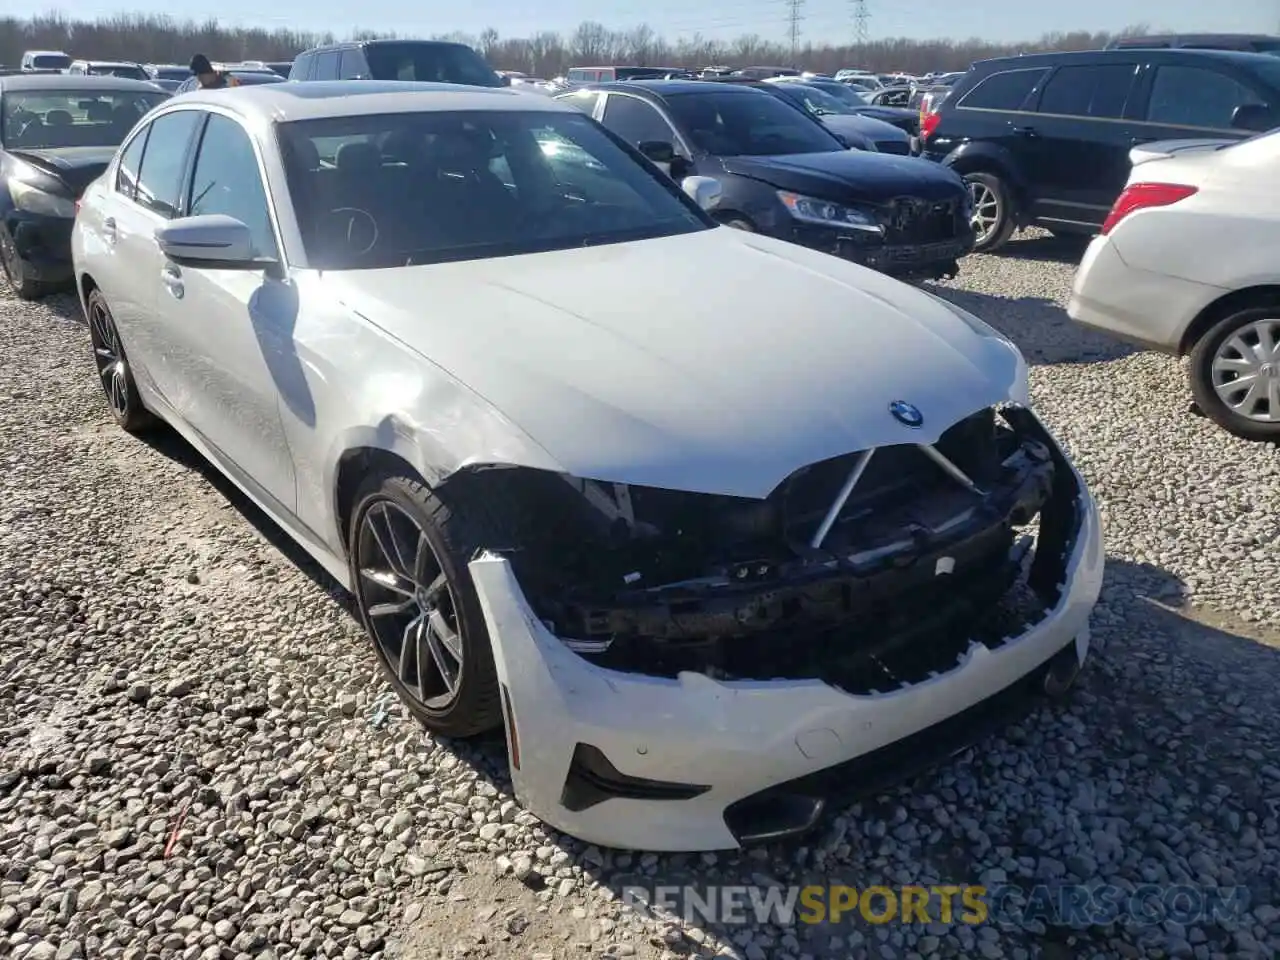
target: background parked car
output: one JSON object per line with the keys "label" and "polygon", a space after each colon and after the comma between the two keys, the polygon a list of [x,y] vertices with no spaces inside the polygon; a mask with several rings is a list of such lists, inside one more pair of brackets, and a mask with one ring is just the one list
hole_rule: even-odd
{"label": "background parked car", "polygon": [[864,92],[860,93],[855,86],[838,81],[817,79],[798,81],[794,78],[774,78],[770,83],[782,84],[800,82],[818,89],[840,101],[846,109],[856,114],[890,123],[902,130],[910,136],[915,136],[918,132],[919,118],[917,112],[908,109],[871,105]]}
{"label": "background parked car", "polygon": [[180,83],[191,77],[189,66],[177,64],[145,64],[144,66],[149,78],[155,81],[160,80]]}
{"label": "background parked car", "polygon": [[1280,124],[1280,58],[1261,54],[1201,50],[1143,49],[1044,54],[989,60],[976,64],[939,108],[922,118],[921,137],[924,155],[952,167],[965,177],[973,190],[979,250],[993,250],[1003,245],[1017,228],[1035,224],[1059,233],[1089,234],[1098,231],[1130,174],[1130,149],[1147,141],[1215,136],[1239,140]]}
{"label": "background parked car", "polygon": [[510,86],[510,80],[499,75],[478,52],[466,44],[438,41],[408,40],[372,40],[333,44],[305,51],[296,58],[288,78],[292,80],[311,81],[349,79],[438,82],[488,87]]}
{"label": "background parked car", "polygon": [[912,139],[910,134],[898,126],[865,114],[864,108],[856,108],[808,81],[798,81],[791,78],[779,78],[773,81],[764,81],[761,86],[785,98],[816,118],[850,145],[885,153],[905,156],[912,154]]}
{"label": "background parked car", "polygon": [[31,300],[71,281],[70,235],[75,215],[75,203],[87,185],[105,169],[125,136],[145,113],[168,97],[149,82],[105,76],[34,73],[0,78],[0,261],[6,280],[19,297]]}
{"label": "background parked car", "polygon": [[[248,71],[231,69],[222,71],[235,79],[241,85],[255,85],[285,82],[284,78],[271,71]],[[190,76],[173,91],[174,95],[187,93],[198,88],[199,84],[198,77]]]}
{"label": "background parked car", "polygon": [[936,277],[956,273],[960,258],[973,246],[967,193],[962,179],[940,166],[921,159],[850,150],[822,124],[779,96],[775,88],[716,81],[634,81],[590,86],[558,97],[593,115],[610,130],[667,170],[677,182],[692,175],[716,178],[724,192],[714,215],[729,227],[764,233],[898,274]]}
{"label": "background parked car", "polygon": [[153,79],[141,64],[135,62],[121,61],[87,60],[76,60],[67,68],[66,72],[71,75],[92,75],[115,76],[129,79],[146,80]]}
{"label": "background parked car", "polygon": [[1280,441],[1280,266],[1274,254],[1280,246],[1280,196],[1276,189],[1276,170],[1280,168],[1280,131],[1240,142],[1224,144],[1222,140],[1160,142],[1134,151],[1134,166],[1128,182],[1078,269],[1068,310],[1076,321],[1162,352],[1191,358],[1188,368],[1191,391],[1199,408],[1227,431],[1248,440]]}
{"label": "background parked car", "polygon": [[20,66],[22,72],[60,72],[71,66],[72,58],[63,51],[37,50],[28,50],[23,53]]}

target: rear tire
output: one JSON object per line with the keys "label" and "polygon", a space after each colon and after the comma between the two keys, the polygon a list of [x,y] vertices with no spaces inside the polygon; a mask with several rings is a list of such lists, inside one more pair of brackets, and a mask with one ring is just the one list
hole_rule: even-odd
{"label": "rear tire", "polygon": [[117,328],[110,310],[101,292],[95,289],[91,291],[86,301],[88,324],[95,365],[104,394],[113,417],[121,428],[132,434],[142,433],[155,426],[156,418],[143,405]]}
{"label": "rear tire", "polygon": [[12,238],[6,229],[0,226],[0,266],[3,270],[8,285],[20,299],[28,301],[39,299],[45,292],[44,284],[23,275],[20,255]]}
{"label": "rear tire", "polygon": [[[1252,442],[1280,441],[1280,354],[1269,360],[1261,359],[1252,348],[1259,343],[1269,347],[1280,345],[1280,302],[1272,306],[1245,307],[1220,320],[1195,345],[1190,354],[1189,382],[1194,399],[1204,414],[1233,435]],[[1257,386],[1262,391],[1252,393],[1246,384]]]}
{"label": "rear tire", "polygon": [[993,252],[1006,244],[1016,228],[1016,213],[1012,192],[1004,181],[996,175],[984,172],[975,172],[964,175],[964,179],[969,188],[974,207],[973,220],[975,235],[974,252]]}
{"label": "rear tire", "polygon": [[469,510],[467,503],[446,503],[416,477],[400,474],[376,474],[367,478],[357,494],[349,535],[350,578],[362,620],[384,674],[410,713],[432,732],[454,738],[476,736],[501,725],[502,716],[498,681],[490,639],[468,565],[476,550],[492,542],[483,509]]}

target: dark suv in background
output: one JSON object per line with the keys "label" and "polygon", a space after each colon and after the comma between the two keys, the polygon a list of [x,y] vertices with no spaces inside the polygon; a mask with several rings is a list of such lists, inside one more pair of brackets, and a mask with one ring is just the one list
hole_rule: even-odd
{"label": "dark suv in background", "polygon": [[1180,139],[1242,139],[1280,125],[1280,58],[1271,55],[1210,50],[1141,48],[1000,58],[976,63],[937,109],[921,118],[922,155],[951,167],[968,181],[973,201],[977,250],[995,250],[1007,241],[1015,229],[1036,224],[1057,233],[1091,234],[1099,229],[1130,175],[1130,150],[1149,141]]}
{"label": "dark suv in background", "polygon": [[489,87],[510,86],[510,78],[498,74],[475,49],[464,44],[440,41],[408,40],[371,40],[330,44],[305,51],[294,60],[288,79],[307,81],[358,79],[393,81],[437,82]]}

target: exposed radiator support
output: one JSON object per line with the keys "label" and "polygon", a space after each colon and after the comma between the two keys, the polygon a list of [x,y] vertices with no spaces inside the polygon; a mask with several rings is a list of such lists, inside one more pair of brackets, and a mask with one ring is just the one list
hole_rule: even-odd
{"label": "exposed radiator support", "polygon": [[985,492],[981,489],[957,466],[943,454],[930,444],[921,444],[917,447],[946,473],[959,484],[978,496],[985,496]]}
{"label": "exposed radiator support", "polygon": [[857,459],[840,491],[825,515],[822,522],[811,540],[810,545],[814,549],[819,549],[836,521],[840,513],[866,469],[874,453],[876,448],[871,448],[862,452]]}

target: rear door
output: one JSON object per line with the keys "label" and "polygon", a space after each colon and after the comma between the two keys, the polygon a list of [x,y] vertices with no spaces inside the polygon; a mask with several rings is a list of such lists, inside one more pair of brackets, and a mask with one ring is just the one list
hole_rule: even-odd
{"label": "rear door", "polygon": [[180,206],[180,193],[200,113],[193,110],[177,110],[160,115],[136,135],[122,153],[115,188],[103,206],[102,234],[107,240],[115,266],[111,273],[111,286],[103,289],[135,369],[141,369],[153,387],[168,401],[179,382],[183,360],[165,339],[157,315],[163,284],[164,258],[155,237],[155,229],[176,216]]}
{"label": "rear door", "polygon": [[[1137,130],[1137,140],[1144,142],[1169,139],[1233,137],[1243,139],[1256,133],[1231,126],[1237,108],[1243,106],[1280,106],[1253,78],[1215,63],[1193,64],[1185,62],[1173,63],[1156,61],[1145,70],[1140,88]],[[1273,122],[1280,123],[1280,117],[1274,117]]]}
{"label": "rear door", "polygon": [[330,50],[317,53],[313,71],[310,79],[318,81],[339,79],[340,60],[341,54],[339,50]]}
{"label": "rear door", "polygon": [[1134,143],[1134,127],[1126,112],[1136,86],[1141,64],[1137,54],[1131,59],[1108,58],[1106,62],[1065,64],[1057,68],[1041,86],[1034,113],[1017,130],[1034,175],[1031,192],[1031,213],[1036,219],[1052,225],[1099,227],[1128,179],[1130,164],[1128,154]]}
{"label": "rear door", "polygon": [[969,89],[949,95],[941,108],[937,130],[924,144],[925,154],[931,159],[941,160],[955,148],[965,142],[976,141],[996,147],[1016,169],[1015,173],[1030,180],[1032,173],[1025,168],[1029,159],[1026,140],[1016,130],[1027,123],[1027,105],[1050,68],[1042,67],[1012,67],[995,71],[979,80]]}

